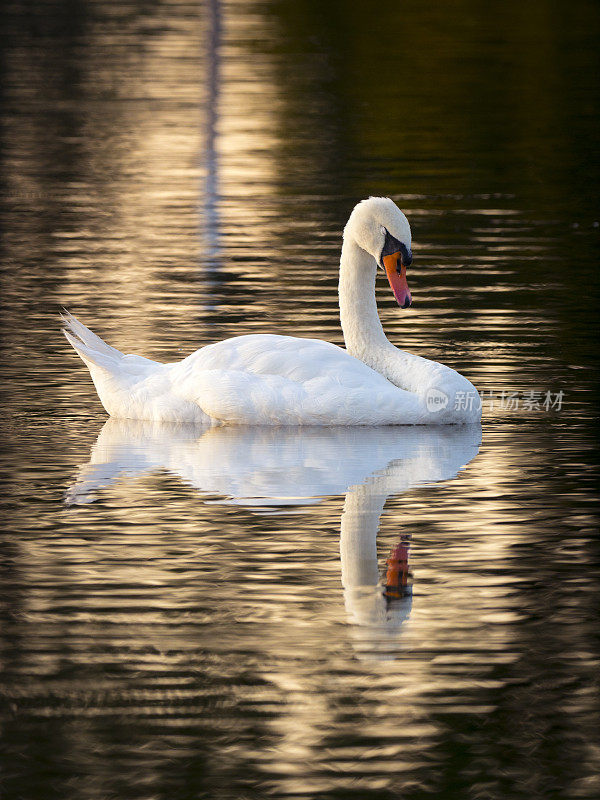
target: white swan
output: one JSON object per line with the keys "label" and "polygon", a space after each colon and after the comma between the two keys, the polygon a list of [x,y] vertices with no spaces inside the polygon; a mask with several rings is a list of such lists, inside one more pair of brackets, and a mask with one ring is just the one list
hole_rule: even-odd
{"label": "white swan", "polygon": [[406,268],[411,262],[411,231],[406,217],[389,198],[370,198],[356,205],[345,228],[340,266],[339,297],[341,321],[347,350],[324,341],[276,335],[249,335],[236,337],[203,347],[180,362],[166,365],[136,355],[125,355],[105,343],[70,314],[64,314],[65,336],[88,366],[102,404],[112,417],[158,421],[274,425],[369,425],[473,423],[481,419],[481,406],[476,390],[468,380],[449,367],[397,349],[386,338],[378,316],[375,295],[375,281],[378,264],[384,269],[400,307],[408,307],[412,302],[406,279]]}

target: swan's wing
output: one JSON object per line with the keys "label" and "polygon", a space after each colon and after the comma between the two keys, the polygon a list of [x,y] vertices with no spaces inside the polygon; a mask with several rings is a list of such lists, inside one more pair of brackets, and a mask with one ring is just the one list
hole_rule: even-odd
{"label": "swan's wing", "polygon": [[164,366],[157,362],[142,356],[133,354],[125,354],[122,359],[121,363],[123,371],[129,375],[140,378],[156,374],[157,370]]}
{"label": "swan's wing", "polygon": [[395,386],[378,373],[337,346],[323,341],[271,335],[237,337],[204,348],[173,367],[172,378],[174,390],[183,399],[194,402],[214,419],[229,423],[243,424],[312,425],[371,425],[401,423],[408,424],[422,422],[423,410],[418,397]]}
{"label": "swan's wing", "polygon": [[195,402],[210,416],[223,422],[239,424],[312,425],[371,425],[419,422],[418,398],[391,385],[379,387],[376,395],[371,387],[348,387],[331,375],[300,382],[273,375],[260,375],[232,370],[224,371],[215,370],[206,373],[206,382],[197,392]]}
{"label": "swan's wing", "polygon": [[258,334],[235,337],[214,343],[200,349],[172,367],[180,380],[187,376],[194,376],[205,370],[232,370],[261,375],[274,375],[296,381],[303,382],[322,375],[336,367],[348,378],[361,374],[362,381],[374,371],[338,346],[326,341],[270,334]]}

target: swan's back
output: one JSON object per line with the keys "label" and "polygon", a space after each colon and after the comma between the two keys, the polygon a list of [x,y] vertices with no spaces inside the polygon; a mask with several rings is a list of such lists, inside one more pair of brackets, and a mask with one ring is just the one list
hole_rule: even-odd
{"label": "swan's back", "polygon": [[372,369],[337,346],[325,341],[274,335],[247,335],[208,345],[172,367],[173,381],[182,395],[198,404],[209,416],[222,422],[244,424],[311,425],[366,425],[412,423],[420,421],[420,404],[415,396],[396,387]]}
{"label": "swan's back", "polygon": [[110,346],[71,315],[65,315],[66,336],[88,367],[102,403],[111,416],[124,419],[144,419],[159,422],[178,422],[277,425],[344,425],[413,424],[421,421],[422,413],[417,397],[396,387],[372,369],[337,346],[325,341],[276,335],[249,335],[236,337],[203,347],[177,364],[163,364],[138,356],[129,356]]}

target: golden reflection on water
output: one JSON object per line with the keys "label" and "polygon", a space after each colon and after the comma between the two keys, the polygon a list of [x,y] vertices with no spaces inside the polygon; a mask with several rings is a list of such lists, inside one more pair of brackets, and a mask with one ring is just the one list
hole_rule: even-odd
{"label": "golden reflection on water", "polygon": [[[24,25],[7,52],[5,244],[3,291],[8,486],[2,586],[3,744],[7,755],[7,797],[301,797],[591,797],[597,786],[594,743],[598,574],[591,555],[598,527],[593,444],[594,287],[597,283],[595,167],[589,156],[596,94],[591,7],[568,15],[548,3],[506,4],[492,13],[463,0],[452,10],[414,3],[352,6],[227,2],[107,5],[100,0],[75,8],[44,6],[14,12]],[[378,288],[382,321],[393,343],[460,369],[484,392],[565,389],[565,408],[548,412],[484,405],[483,442],[476,458],[459,443],[466,431],[212,431],[187,437],[132,434],[129,425],[109,422],[94,446],[104,416],[87,372],[58,334],[58,308],[64,305],[122,350],[171,361],[226,335],[274,331],[341,342],[336,293],[341,231],[354,202],[376,192],[393,196],[413,222],[415,260],[409,276],[416,305],[402,315],[384,285]],[[393,597],[386,576],[407,567],[415,590]],[[398,556],[410,539],[410,566]]]}
{"label": "golden reflection on water", "polygon": [[[394,593],[402,600],[397,578],[386,588],[379,574],[376,542],[379,520],[388,497],[420,484],[451,479],[476,455],[481,435],[479,426],[438,430],[433,429],[343,428],[324,429],[212,428],[202,433],[193,428],[158,425],[130,421],[108,420],[92,450],[90,462],[81,469],[75,483],[68,489],[65,500],[69,506],[93,503],[99,491],[119,484],[151,473],[162,472],[173,475],[204,495],[225,495],[223,502],[264,510],[314,504],[320,496],[347,493],[341,517],[340,542],[342,582],[348,614],[354,622],[372,628],[375,643],[382,634],[385,648],[389,632],[397,630],[410,611],[410,604],[393,602]],[[139,517],[135,503],[121,494],[121,504]],[[112,579],[126,585],[128,576],[115,573]],[[211,558],[205,551],[197,556]]]}

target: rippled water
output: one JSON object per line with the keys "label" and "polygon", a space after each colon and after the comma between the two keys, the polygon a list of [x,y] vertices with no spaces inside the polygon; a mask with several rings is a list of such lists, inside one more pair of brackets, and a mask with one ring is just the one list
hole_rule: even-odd
{"label": "rippled water", "polygon": [[[52,1],[34,7],[14,1],[9,12],[4,136],[3,374],[5,432],[0,645],[4,798],[438,798],[594,798],[600,795],[597,451],[598,157],[598,6],[509,1],[494,7],[463,0],[438,9],[415,2],[378,4],[243,2],[61,5]],[[58,332],[58,310],[65,305],[121,350],[172,361],[211,341],[241,333],[274,331],[341,342],[336,293],[341,230],[355,201],[377,193],[392,196],[412,220],[415,260],[408,277],[416,305],[402,313],[383,284],[378,302],[385,329],[395,344],[459,368],[485,394],[482,429],[186,429],[106,419],[88,374]]]}

